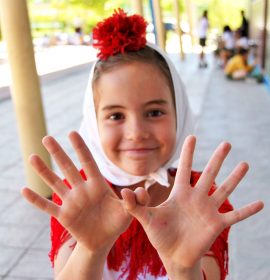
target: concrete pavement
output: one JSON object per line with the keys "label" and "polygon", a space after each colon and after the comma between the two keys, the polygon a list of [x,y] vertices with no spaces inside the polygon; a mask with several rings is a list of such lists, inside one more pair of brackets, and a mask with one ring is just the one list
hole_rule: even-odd
{"label": "concrete pavement", "polygon": [[[263,212],[252,218],[232,228],[230,239],[230,280],[270,280],[269,257],[270,242],[269,205],[269,181],[270,137],[269,133],[270,123],[269,113],[270,109],[270,95],[263,86],[248,82],[229,82],[223,76],[221,70],[217,70],[212,60],[208,69],[197,69],[197,57],[191,55],[187,57],[186,61],[180,61],[177,55],[170,54],[186,86],[191,106],[197,117],[198,122],[196,130],[198,141],[195,158],[195,169],[201,170],[211,153],[221,140],[229,140],[233,146],[233,151],[227,160],[217,180],[219,184],[239,160],[247,160],[251,166],[251,170],[240,186],[231,197],[233,204],[237,207],[256,199],[264,199],[266,206]],[[0,103],[0,213],[0,279],[15,280],[35,279],[39,280],[52,279],[52,272],[47,255],[50,246],[48,225],[49,221],[47,216],[32,208],[20,197],[19,190],[25,183],[16,128],[15,118],[11,100],[6,99]],[[61,71],[42,81],[42,92],[47,123],[48,133],[54,135],[67,150],[75,158],[67,139],[68,132],[78,128],[81,118],[82,100],[87,81],[90,66],[89,61],[84,61],[80,66]],[[46,60],[57,64],[57,60],[62,58],[63,51],[53,56],[53,60],[48,56]],[[73,55],[78,55],[81,51],[79,47]]]}
{"label": "concrete pavement", "polygon": [[269,222],[270,210],[269,182],[270,144],[270,120],[269,116],[270,102],[270,96],[263,85],[259,85],[255,83],[241,82],[234,82],[225,80],[221,71],[215,71],[209,83],[197,129],[198,141],[198,151],[197,168],[201,169],[205,162],[218,143],[224,140],[230,141],[232,145],[232,151],[226,160],[219,177],[217,179],[217,183],[222,183],[225,177],[234,167],[240,161],[247,161],[250,166],[249,172],[230,198],[235,208],[241,207],[248,203],[257,200],[263,200],[265,204],[263,211],[255,216],[232,227],[230,237],[230,265],[231,279],[236,280],[266,280],[270,279],[270,270],[269,266],[270,262],[269,252],[270,242],[270,226]]}

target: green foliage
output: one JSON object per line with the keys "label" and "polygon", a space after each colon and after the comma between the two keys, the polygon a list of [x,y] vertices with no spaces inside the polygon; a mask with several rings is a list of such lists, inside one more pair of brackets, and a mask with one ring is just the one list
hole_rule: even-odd
{"label": "green foliage", "polygon": [[34,37],[39,37],[45,34],[49,35],[58,32],[74,32],[74,22],[77,17],[81,20],[84,33],[90,33],[93,27],[97,22],[111,14],[115,8],[120,7],[129,9],[129,5],[126,4],[127,1],[121,0],[72,0],[28,0],[28,5],[30,13],[30,19],[32,26],[32,32]]}
{"label": "green foliage", "polygon": [[[66,32],[71,32],[74,28],[74,18],[81,18],[84,33],[89,33],[97,22],[111,14],[115,8],[119,7],[124,8],[127,12],[131,12],[131,1],[123,0],[27,0],[30,13],[30,18],[33,28],[33,32],[34,36],[39,36],[46,33],[47,34],[61,31]],[[211,27],[218,28],[221,32],[223,25],[228,24],[234,29],[240,25],[240,10],[245,8],[247,0],[189,0],[195,8],[195,14],[198,19],[206,8],[209,12],[209,19]],[[162,9],[165,20],[174,18],[174,0],[161,0]],[[187,21],[186,10],[186,5],[188,0],[178,0],[179,4],[181,17]],[[144,15],[149,22],[151,19],[149,4],[149,0],[143,0],[144,10]]]}
{"label": "green foliage", "polygon": [[[161,0],[161,5],[163,17],[165,22],[175,22],[175,5],[174,0],[167,1],[163,0],[162,2]],[[179,10],[180,15],[182,16],[185,10],[185,5],[184,1],[186,0],[178,0]]]}
{"label": "green foliage", "polygon": [[[171,1],[166,0],[162,0],[164,1],[161,1],[161,5],[163,12],[163,13],[168,14],[173,14],[174,16],[174,0],[169,0]],[[186,0],[178,0],[178,2],[180,13],[183,13],[185,9],[185,5],[184,1]]]}
{"label": "green foliage", "polygon": [[247,4],[247,0],[193,0],[195,4],[196,2],[198,15],[201,15],[204,10],[208,10],[209,20],[211,27],[217,28],[221,31],[224,25],[229,25],[232,29],[236,29],[240,25],[241,21],[240,11],[245,9]]}

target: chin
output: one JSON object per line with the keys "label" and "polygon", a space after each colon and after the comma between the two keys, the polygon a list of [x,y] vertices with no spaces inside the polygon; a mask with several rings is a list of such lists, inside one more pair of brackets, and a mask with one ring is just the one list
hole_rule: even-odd
{"label": "chin", "polygon": [[146,176],[155,171],[156,171],[156,169],[154,170],[147,168],[141,169],[143,168],[123,168],[123,170],[131,175],[136,176]]}

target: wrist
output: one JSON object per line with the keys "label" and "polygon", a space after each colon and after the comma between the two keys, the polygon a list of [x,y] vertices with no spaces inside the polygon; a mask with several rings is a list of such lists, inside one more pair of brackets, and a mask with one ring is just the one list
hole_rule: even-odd
{"label": "wrist", "polygon": [[103,276],[104,265],[105,265],[107,255],[105,251],[92,251],[87,248],[81,244],[77,242],[75,247],[63,268],[59,273],[56,278],[58,280],[74,279],[75,280],[83,280],[94,279],[101,280]]}
{"label": "wrist", "polygon": [[108,253],[109,255],[110,248],[104,248],[97,250],[92,250],[88,248],[79,242],[77,242],[75,249],[83,256],[87,259],[96,260],[106,260]]}
{"label": "wrist", "polygon": [[201,262],[199,261],[191,267],[185,267],[177,263],[170,262],[164,263],[164,266],[170,279],[173,280],[204,280],[206,279],[205,274],[201,266]]}

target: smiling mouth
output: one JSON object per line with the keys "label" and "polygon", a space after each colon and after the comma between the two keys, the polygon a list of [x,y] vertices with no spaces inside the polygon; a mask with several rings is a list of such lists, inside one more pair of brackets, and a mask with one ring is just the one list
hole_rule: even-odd
{"label": "smiling mouth", "polygon": [[137,148],[133,149],[124,149],[120,151],[122,152],[129,156],[134,157],[143,157],[148,155],[152,153],[158,149],[156,148]]}

